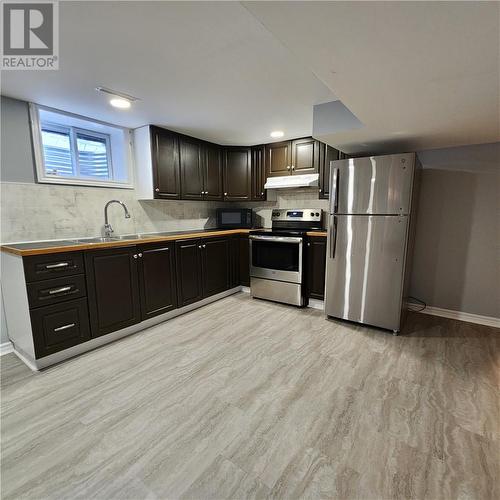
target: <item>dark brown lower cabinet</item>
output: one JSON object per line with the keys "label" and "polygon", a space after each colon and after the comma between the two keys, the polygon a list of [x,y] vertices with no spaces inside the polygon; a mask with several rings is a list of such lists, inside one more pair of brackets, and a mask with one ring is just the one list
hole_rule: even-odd
{"label": "dark brown lower cabinet", "polygon": [[228,237],[218,237],[214,238],[205,238],[201,240],[202,270],[202,281],[203,297],[211,296],[229,289],[230,281],[230,243],[231,239]]}
{"label": "dark brown lower cabinet", "polygon": [[176,250],[175,248],[176,258],[177,284],[178,307],[182,307],[198,301],[203,298],[202,272],[201,247],[201,239],[188,239],[186,240],[176,240]]}
{"label": "dark brown lower cabinet", "polygon": [[177,287],[178,297],[178,307],[183,307],[215,294],[222,292],[230,288],[231,284],[231,237],[215,237],[192,240],[176,240]]}
{"label": "dark brown lower cabinet", "polygon": [[240,285],[240,266],[239,262],[240,258],[240,235],[233,235],[230,239],[230,288],[232,288]]}
{"label": "dark brown lower cabinet", "polygon": [[141,321],[141,314],[138,269],[138,257],[136,247],[126,247],[114,249],[89,251],[85,255],[85,263],[86,267],[88,299],[92,337],[97,337],[132,325]]}
{"label": "dark brown lower cabinet", "polygon": [[138,247],[139,264],[139,280],[140,288],[141,316],[143,320],[162,314],[169,312],[177,307],[177,297],[175,251],[175,242],[165,242],[149,245],[145,245]]}
{"label": "dark brown lower cabinet", "polygon": [[239,240],[239,280],[241,285],[246,286],[250,286],[250,274],[249,251],[249,240],[248,235],[241,234]]}
{"label": "dark brown lower cabinet", "polygon": [[30,311],[35,354],[36,358],[40,358],[74,346],[90,339],[89,317],[87,306],[87,298],[81,298],[53,305],[38,308]]}
{"label": "dark brown lower cabinet", "polygon": [[318,237],[314,236],[309,238],[307,244],[307,289],[308,298],[324,300],[325,276],[327,241],[327,237]]}

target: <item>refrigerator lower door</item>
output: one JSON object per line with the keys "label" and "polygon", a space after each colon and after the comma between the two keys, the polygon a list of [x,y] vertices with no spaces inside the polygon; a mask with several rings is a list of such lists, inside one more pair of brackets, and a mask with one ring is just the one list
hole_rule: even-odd
{"label": "refrigerator lower door", "polygon": [[408,216],[392,216],[330,215],[329,223],[326,280],[325,313],[329,316],[345,319],[392,330],[399,331],[401,314],[405,258],[408,224]]}

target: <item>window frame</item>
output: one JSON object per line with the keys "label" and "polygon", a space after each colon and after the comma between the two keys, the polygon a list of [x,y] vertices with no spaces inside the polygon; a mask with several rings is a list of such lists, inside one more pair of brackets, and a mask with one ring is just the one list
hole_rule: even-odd
{"label": "window frame", "polygon": [[[30,114],[37,179],[37,183],[59,184],[98,187],[109,187],[127,189],[134,189],[133,179],[132,150],[132,135],[131,130],[111,124],[51,108],[30,103]],[[125,133],[124,155],[126,159],[126,164],[124,168],[127,178],[126,182],[114,180],[115,168],[112,155],[111,134],[96,131],[77,126],[48,122],[44,124],[48,130],[61,131],[69,131],[70,144],[73,169],[77,174],[73,176],[65,176],[54,174],[48,174],[45,169],[44,149],[42,135],[42,124],[40,119],[39,110],[46,110],[50,112],[98,125],[102,125],[120,130]],[[109,177],[99,180],[94,177],[82,176],[80,172],[77,142],[78,133],[106,140],[106,149]]]}

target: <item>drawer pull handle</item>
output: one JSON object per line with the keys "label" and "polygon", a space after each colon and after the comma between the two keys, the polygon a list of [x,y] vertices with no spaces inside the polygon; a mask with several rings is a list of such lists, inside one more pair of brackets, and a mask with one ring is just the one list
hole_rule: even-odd
{"label": "drawer pull handle", "polygon": [[51,269],[65,267],[69,266],[69,263],[67,262],[61,262],[61,263],[46,265],[46,269]]}
{"label": "drawer pull handle", "polygon": [[73,327],[76,326],[75,323],[71,323],[54,329],[54,332],[57,332],[65,330]]}
{"label": "drawer pull handle", "polygon": [[49,290],[48,293],[50,295],[66,292],[71,290],[72,287],[70,286],[64,286],[66,287],[62,287],[55,289]]}

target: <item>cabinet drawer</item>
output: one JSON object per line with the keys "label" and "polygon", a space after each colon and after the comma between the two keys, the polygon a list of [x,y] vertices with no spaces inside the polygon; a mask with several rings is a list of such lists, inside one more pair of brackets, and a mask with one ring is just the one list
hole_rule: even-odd
{"label": "cabinet drawer", "polygon": [[30,308],[36,308],[86,296],[85,275],[78,275],[58,278],[27,284],[28,297]]}
{"label": "cabinet drawer", "polygon": [[83,253],[79,252],[68,252],[46,255],[30,256],[23,259],[25,275],[27,282],[49,279],[54,277],[71,275],[84,273]]}
{"label": "cabinet drawer", "polygon": [[83,298],[41,308],[31,311],[31,319],[36,358],[40,358],[73,346],[86,341],[90,339],[90,333],[87,303],[86,298]]}

